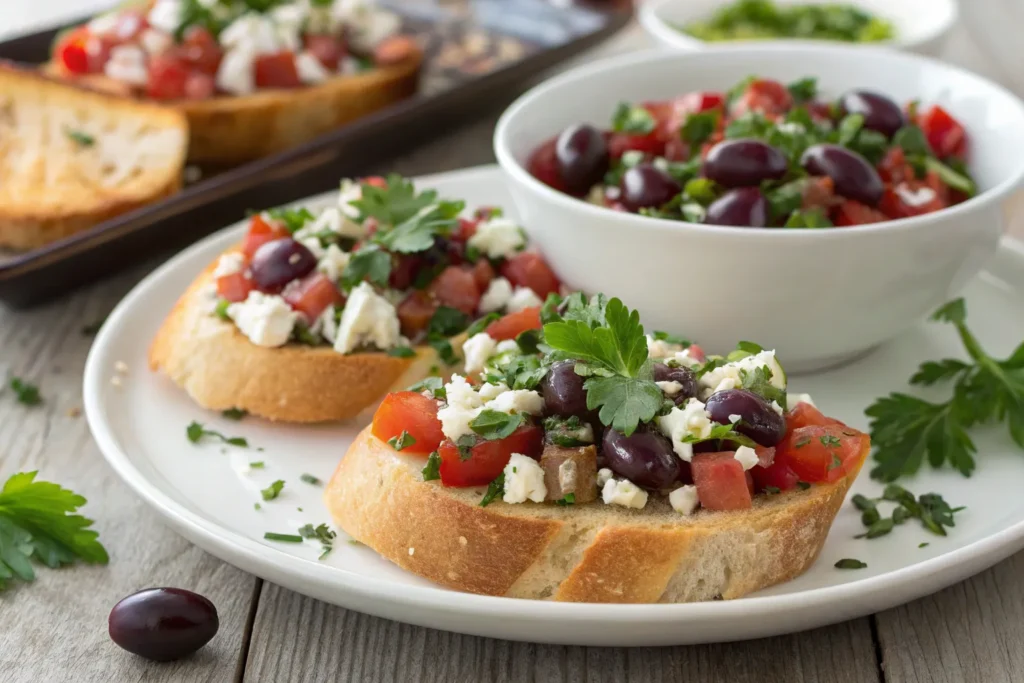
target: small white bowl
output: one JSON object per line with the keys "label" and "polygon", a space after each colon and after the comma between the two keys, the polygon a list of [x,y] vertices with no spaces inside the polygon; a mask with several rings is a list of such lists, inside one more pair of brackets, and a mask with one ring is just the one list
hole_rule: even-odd
{"label": "small white bowl", "polygon": [[[939,56],[958,16],[958,3],[953,0],[776,0],[781,5],[808,4],[831,4],[837,2],[852,5],[892,22],[896,34],[894,40],[868,44],[849,44],[859,46],[884,46],[931,56]],[[649,0],[642,3],[638,12],[639,20],[645,31],[663,45],[677,49],[693,51],[719,45],[736,43],[721,42],[709,43],[684,33],[675,27],[709,19],[718,8],[731,4],[734,0]],[[743,40],[747,44],[776,43],[786,39]],[[794,42],[818,44],[825,41],[798,40]]]}
{"label": "small white bowl", "polygon": [[[965,70],[928,59],[891,50],[790,44],[728,46],[699,52],[658,51],[630,54],[577,68],[535,87],[512,104],[497,123],[493,144],[526,230],[567,285],[580,290],[618,296],[640,312],[646,327],[679,333],[715,352],[728,351],[737,340],[748,339],[778,350],[787,368],[798,373],[842,363],[897,335],[955,294],[995,250],[1003,227],[1005,199],[1024,179],[1024,103],[1005,89]],[[725,90],[752,73],[786,82],[817,75],[822,92],[834,96],[849,88],[866,87],[886,93],[901,103],[919,97],[923,105],[941,104],[965,125],[969,138],[970,168],[982,192],[968,201],[934,214],[870,225],[820,230],[750,229],[693,224],[614,211],[560,193],[534,178],[525,167],[531,151],[573,123],[585,122],[607,129],[616,103],[670,98],[693,90]]]}

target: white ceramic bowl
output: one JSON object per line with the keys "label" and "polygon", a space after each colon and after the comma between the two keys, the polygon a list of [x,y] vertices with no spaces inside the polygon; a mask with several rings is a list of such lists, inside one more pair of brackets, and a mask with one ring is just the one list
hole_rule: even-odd
{"label": "white ceramic bowl", "polygon": [[[527,231],[569,287],[617,296],[640,311],[647,328],[678,332],[716,352],[730,349],[737,340],[749,339],[778,350],[789,371],[816,370],[848,360],[895,336],[956,293],[994,251],[1004,224],[1003,203],[1024,178],[1024,103],[1001,87],[961,69],[918,56],[887,50],[791,44],[729,46],[698,52],[659,51],[630,54],[569,71],[528,91],[503,114],[495,130],[494,147]],[[724,90],[754,72],[787,82],[814,74],[825,94],[835,95],[851,87],[871,87],[904,102],[919,97],[923,105],[940,103],[965,125],[970,139],[970,168],[982,192],[968,201],[942,211],[918,217],[844,229],[800,230],[729,228],[650,218],[590,204],[552,189],[531,176],[524,166],[531,151],[572,123],[587,122],[606,129],[617,102],[665,99],[693,90]]]}
{"label": "white ceramic bowl", "polygon": [[[851,4],[891,22],[897,35],[893,40],[877,44],[933,56],[939,55],[958,16],[957,0],[841,0],[845,4]],[[727,43],[709,43],[681,32],[675,27],[708,19],[721,6],[732,4],[733,0],[647,0],[641,4],[637,15],[646,32],[663,45],[677,49],[698,50]],[[775,0],[781,5],[806,4],[830,4],[840,0]],[[780,40],[746,41],[750,44],[762,44]],[[819,41],[797,41],[804,43],[816,43]]]}

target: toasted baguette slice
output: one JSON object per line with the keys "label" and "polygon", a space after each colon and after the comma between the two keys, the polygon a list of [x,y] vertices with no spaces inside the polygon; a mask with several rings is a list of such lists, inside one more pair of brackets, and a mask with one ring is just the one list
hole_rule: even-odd
{"label": "toasted baguette slice", "polygon": [[83,89],[0,64],[0,247],[19,249],[36,248],[81,231],[103,221],[170,195],[180,187],[188,137],[187,121],[181,113],[147,103],[135,102]]}
{"label": "toasted baguette slice", "polygon": [[366,430],[359,435],[342,460],[325,491],[325,502],[336,523],[353,537],[404,569],[451,588],[488,595],[581,602],[633,603],[682,602],[734,598],[797,577],[815,561],[856,472],[837,482],[771,496],[757,496],[751,510],[726,512],[701,511],[684,517],[653,495],[643,511],[599,502],[567,507],[536,503],[508,504],[499,500],[484,508],[479,505],[484,489],[445,488],[437,481],[424,482],[421,475],[424,458],[400,454]]}
{"label": "toasted baguette slice", "polygon": [[347,420],[373,406],[389,391],[401,389],[426,377],[434,366],[445,367],[431,347],[417,347],[414,358],[398,358],[379,352],[344,355],[328,347],[314,347],[292,344],[277,348],[260,347],[252,343],[231,323],[212,315],[215,262],[200,275],[178,301],[153,340],[149,353],[150,369],[164,373],[202,407],[212,410],[241,409],[268,420],[301,423]]}
{"label": "toasted baguette slice", "polygon": [[[408,97],[416,92],[423,54],[417,47],[408,57],[394,64],[375,68],[365,73],[335,77],[319,85],[295,89],[262,91],[246,96],[224,96],[204,100],[171,102],[163,106],[178,110],[187,117],[191,133],[188,157],[193,162],[220,165],[238,164],[288,149]],[[45,68],[46,72],[67,79],[74,79],[89,87],[113,93],[129,94],[129,89],[120,82],[94,75],[75,77],[52,61]]]}

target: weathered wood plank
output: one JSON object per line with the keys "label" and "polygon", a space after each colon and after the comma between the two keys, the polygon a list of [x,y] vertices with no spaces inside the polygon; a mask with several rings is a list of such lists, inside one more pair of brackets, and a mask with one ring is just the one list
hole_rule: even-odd
{"label": "weathered wood plank", "polygon": [[[0,389],[0,482],[16,471],[40,469],[40,478],[56,481],[84,495],[90,501],[84,512],[94,520],[112,560],[108,567],[39,568],[37,581],[0,593],[0,682],[72,681],[106,683],[113,681],[231,681],[239,667],[247,619],[255,594],[256,579],[211,557],[166,528],[109,468],[90,437],[84,416],[72,416],[81,406],[81,377],[91,339],[81,334],[81,327],[102,317],[149,268],[136,268],[131,272],[30,313],[0,309],[0,380],[11,374],[39,384],[45,404],[30,408],[16,403],[10,392]],[[194,658],[172,665],[156,665],[119,650],[108,638],[106,621],[109,610],[121,597],[143,588],[166,585],[189,588],[209,597],[218,608],[221,621],[219,636]]]}
{"label": "weathered wood plank", "polygon": [[425,683],[452,683],[550,681],[601,683],[607,682],[729,681],[733,683],[873,683],[879,680],[875,654],[867,618],[802,634],[722,645],[654,648],[593,648],[519,643],[461,635],[401,624],[336,607],[297,594],[273,584],[264,584],[254,627],[245,679],[249,683],[338,681]]}

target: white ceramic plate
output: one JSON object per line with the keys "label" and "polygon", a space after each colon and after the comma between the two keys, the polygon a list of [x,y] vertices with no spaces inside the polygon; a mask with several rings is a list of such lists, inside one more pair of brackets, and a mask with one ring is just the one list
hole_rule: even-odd
{"label": "white ceramic plate", "polygon": [[[948,538],[933,536],[915,524],[906,524],[888,537],[869,541],[852,538],[862,529],[857,512],[848,504],[841,510],[818,562],[800,578],[739,600],[675,605],[621,605],[569,604],[477,596],[445,590],[396,568],[365,547],[347,543],[341,532],[332,553],[322,562],[316,544],[296,545],[263,541],[264,531],[294,533],[301,524],[330,521],[320,499],[321,489],[299,480],[304,472],[326,480],[362,423],[309,428],[274,425],[250,418],[237,423],[197,408],[177,387],[147,369],[147,344],[178,296],[198,272],[244,233],[240,223],[196,244],[151,274],[124,299],[104,325],[89,356],[83,384],[88,421],[103,453],[119,475],[177,531],[211,553],[249,572],[307,595],[353,609],[419,625],[486,636],[541,642],[616,646],[680,644],[745,639],[802,630],[888,608],[942,588],[986,568],[1024,546],[1024,499],[1019,495],[1024,459],[1002,431],[977,434],[980,466],[971,480],[949,471],[926,472],[906,484],[914,492],[939,491],[954,505],[967,505]],[[961,354],[955,335],[943,325],[920,326],[855,364],[823,374],[793,378],[792,389],[811,393],[822,410],[865,429],[863,410],[878,395],[907,388],[904,382],[921,360]],[[1024,335],[1024,245],[1007,241],[988,267],[966,290],[971,326],[991,351],[1005,355]],[[511,205],[497,167],[486,167],[424,178],[419,183],[473,205]],[[229,435],[249,438],[251,449],[189,444],[184,428],[194,419]],[[279,499],[262,503],[259,490],[278,478],[287,482]],[[866,561],[866,570],[837,570],[833,562],[848,556]],[[881,487],[863,475],[853,490],[876,496]],[[112,381],[118,360],[130,367],[117,387]],[[247,470],[249,461],[265,461],[265,470]]]}

